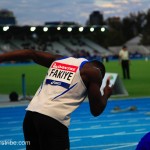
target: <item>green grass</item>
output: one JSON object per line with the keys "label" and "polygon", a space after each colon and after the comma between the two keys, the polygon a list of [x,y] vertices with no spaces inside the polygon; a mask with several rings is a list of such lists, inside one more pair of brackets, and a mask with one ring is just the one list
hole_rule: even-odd
{"label": "green grass", "polygon": [[109,63],[105,63],[106,69],[109,72],[113,72],[118,73],[123,82],[125,87],[127,90],[129,94],[129,97],[137,97],[146,96],[150,96],[150,61],[140,60],[131,60],[130,66],[130,70],[131,78],[130,80],[124,80],[123,78],[121,66],[118,62],[119,61],[113,61]]}
{"label": "green grass", "polygon": [[15,91],[20,94],[22,94],[22,74],[25,74],[26,78],[26,89],[27,95],[33,95],[42,82],[47,72],[47,68],[45,68],[35,64],[31,64],[33,65],[24,65],[4,66],[0,66],[0,94],[7,94],[13,91]]}
{"label": "green grass", "polygon": [[[47,68],[45,68],[35,64],[31,64],[33,65],[24,65],[4,66],[0,66],[0,94],[8,94],[13,91],[15,91],[20,94],[22,94],[22,86],[21,77],[23,73],[26,75],[26,87],[27,95],[34,95],[35,92],[42,82],[47,72]],[[143,60],[133,60],[132,59],[130,68],[131,74],[131,80],[123,80],[121,67],[118,61],[111,61],[105,64],[107,72],[111,72],[118,73],[123,82],[125,87],[129,93],[129,97],[135,97],[150,96],[150,61],[146,62]]]}

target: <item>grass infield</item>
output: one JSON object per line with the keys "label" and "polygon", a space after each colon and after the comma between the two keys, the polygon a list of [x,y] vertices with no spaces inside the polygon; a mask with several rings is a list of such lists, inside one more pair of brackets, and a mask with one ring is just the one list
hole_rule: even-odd
{"label": "grass infield", "polygon": [[[16,91],[17,93],[22,94],[22,74],[25,74],[26,78],[26,91],[27,95],[34,95],[35,92],[42,82],[47,72],[47,68],[34,64],[30,64],[24,65],[25,64],[21,65],[1,65],[0,68],[0,94],[8,94],[12,92],[12,91]],[[121,65],[117,62],[119,61],[111,61],[107,63],[104,63],[106,68],[107,72],[118,73],[123,82],[125,87],[129,93],[129,97],[137,97],[150,96],[150,61],[140,60],[131,60],[130,69],[131,75],[131,79],[129,80],[125,80],[122,78],[122,74]]]}

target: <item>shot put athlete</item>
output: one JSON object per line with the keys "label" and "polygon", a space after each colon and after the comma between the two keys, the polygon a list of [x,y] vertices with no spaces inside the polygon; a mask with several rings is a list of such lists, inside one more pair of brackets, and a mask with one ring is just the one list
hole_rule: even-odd
{"label": "shot put athlete", "polygon": [[106,85],[104,89],[104,95],[101,94],[100,89],[105,72],[105,66],[100,62],[95,60],[93,61],[89,61],[83,58],[65,57],[58,55],[53,55],[49,53],[40,51],[26,50],[16,50],[16,51],[0,54],[0,62],[9,61],[17,61],[29,59],[33,60],[37,64],[44,66],[48,68],[48,72],[43,82],[37,91],[35,95],[26,109],[26,113],[23,124],[23,128],[25,141],[30,141],[30,145],[26,145],[27,150],[70,150],[69,140],[68,127],[70,123],[70,115],[83,101],[87,96],[89,100],[90,110],[93,116],[99,116],[104,110],[107,104],[107,101],[110,96],[112,92],[112,87],[108,86],[110,82],[108,78]]}

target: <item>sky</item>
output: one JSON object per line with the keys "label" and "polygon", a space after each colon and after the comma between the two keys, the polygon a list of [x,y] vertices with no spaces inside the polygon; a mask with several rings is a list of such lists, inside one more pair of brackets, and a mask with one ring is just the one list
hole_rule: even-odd
{"label": "sky", "polygon": [[150,9],[150,4],[149,0],[0,0],[0,9],[7,9],[13,12],[16,18],[18,26],[19,25],[44,25],[45,22],[58,21],[70,21],[78,23],[84,25],[89,18],[89,15],[94,11],[99,11],[103,14],[104,18],[105,19],[109,17],[111,17],[118,16],[122,18],[129,15],[132,11],[132,13],[136,13],[139,11],[144,12],[142,11],[147,12],[148,9]]}

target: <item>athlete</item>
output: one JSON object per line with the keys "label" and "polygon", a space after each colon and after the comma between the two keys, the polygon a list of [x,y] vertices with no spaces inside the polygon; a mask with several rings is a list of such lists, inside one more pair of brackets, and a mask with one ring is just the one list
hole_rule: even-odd
{"label": "athlete", "polygon": [[112,92],[113,87],[109,86],[110,82],[108,78],[105,88],[103,90],[103,95],[101,94],[100,89],[105,73],[105,67],[101,62],[97,61],[89,61],[83,58],[65,57],[58,55],[53,55],[49,53],[45,52],[29,50],[16,50],[16,51],[0,54],[0,62],[8,61],[12,60],[17,61],[23,60],[30,59],[40,65],[44,66],[48,68],[48,72],[43,82],[37,91],[35,95],[26,109],[26,113],[23,124],[23,128],[25,141],[30,141],[30,145],[26,145],[26,150],[49,150],[47,149],[56,150],[69,150],[70,147],[69,142],[68,127],[70,123],[70,115],[83,101],[87,96],[89,100],[90,110],[93,116],[99,116],[104,110],[107,104],[107,101],[110,96]]}

